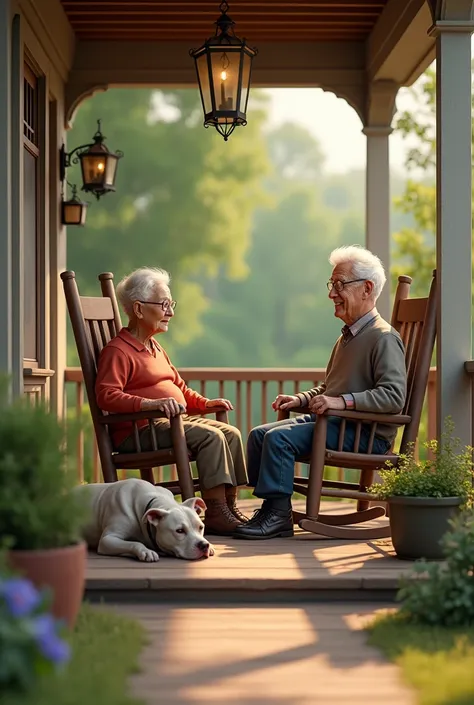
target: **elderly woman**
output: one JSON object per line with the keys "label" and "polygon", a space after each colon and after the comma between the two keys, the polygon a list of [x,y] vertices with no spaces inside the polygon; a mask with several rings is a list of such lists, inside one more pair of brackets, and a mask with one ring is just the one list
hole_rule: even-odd
{"label": "elderly woman", "polygon": [[[207,506],[205,525],[207,534],[229,535],[246,520],[236,505],[237,486],[247,484],[245,460],[241,436],[238,429],[199,414],[217,407],[232,409],[231,403],[224,399],[208,399],[188,387],[172,364],[164,349],[156,341],[153,336],[167,332],[176,304],[171,297],[169,273],[161,269],[140,268],[123,279],[117,286],[117,295],[121,305],[128,318],[128,324],[102,351],[99,362],[96,385],[97,403],[102,410],[112,413],[126,413],[151,410],[163,411],[167,416],[154,421],[159,449],[172,447],[169,418],[180,413],[180,404],[186,409],[183,421],[187,446],[195,456],[202,496]],[[116,424],[113,440],[116,448],[121,452],[134,451],[131,424]],[[144,420],[139,434],[142,450],[152,450],[150,427]]]}

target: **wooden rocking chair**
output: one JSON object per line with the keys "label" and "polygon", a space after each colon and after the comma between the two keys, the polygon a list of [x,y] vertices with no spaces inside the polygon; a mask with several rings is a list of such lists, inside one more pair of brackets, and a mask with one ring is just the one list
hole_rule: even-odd
{"label": "wooden rocking chair", "polygon": [[[158,449],[153,423],[153,419],[165,417],[164,413],[157,411],[150,411],[127,414],[107,414],[101,411],[96,403],[95,385],[99,356],[102,349],[120,330],[122,326],[119,309],[114,290],[112,273],[104,273],[99,275],[102,293],[102,297],[80,297],[74,271],[66,271],[61,274],[68,309],[82,370],[99,453],[104,481],[109,482],[118,481],[117,470],[138,469],[142,478],[154,484],[153,468],[176,463],[178,480],[160,483],[176,494],[181,494],[183,500],[194,496],[195,490],[199,489],[198,480],[192,478],[190,463],[195,458],[188,452],[181,415],[173,417],[170,422],[172,449]],[[109,431],[111,424],[128,422],[132,424],[135,443],[135,451],[130,453],[119,453],[114,450]],[[154,449],[146,452],[141,450],[137,421],[147,420],[150,426],[152,442]],[[228,423],[227,410],[214,410],[208,413],[215,413],[217,420]]]}
{"label": "wooden rocking chair", "polygon": [[[391,324],[400,334],[404,343],[407,374],[407,394],[405,406],[400,415],[390,415],[352,411],[329,411],[317,418],[310,457],[298,458],[297,462],[310,463],[309,478],[295,477],[293,489],[307,496],[306,515],[295,515],[300,527],[313,533],[339,539],[367,540],[390,537],[390,526],[357,528],[353,526],[385,515],[385,509],[380,506],[370,507],[370,501],[376,499],[366,491],[373,482],[376,471],[382,469],[388,460],[397,467],[399,456],[392,450],[383,456],[371,453],[378,423],[391,424],[404,427],[399,453],[406,453],[417,438],[436,334],[436,273],[434,272],[428,298],[408,299],[411,281],[410,277],[399,277]],[[320,514],[320,503],[323,496],[336,498],[357,500],[357,511],[345,514]],[[325,466],[361,470],[360,483],[324,480],[323,476]],[[340,417],[339,451],[326,450],[327,416]],[[343,442],[347,420],[357,424],[353,452],[342,452]],[[362,424],[370,427],[368,453],[358,453]],[[289,417],[288,412],[279,412],[279,419]],[[300,413],[308,413],[309,409],[303,408]]]}

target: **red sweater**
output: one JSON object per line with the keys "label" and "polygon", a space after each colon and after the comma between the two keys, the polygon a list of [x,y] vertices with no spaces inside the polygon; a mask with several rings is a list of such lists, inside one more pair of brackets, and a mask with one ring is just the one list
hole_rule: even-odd
{"label": "red sweater", "polygon": [[[122,328],[118,335],[107,344],[100,355],[95,389],[99,408],[110,413],[131,413],[140,411],[142,398],[156,399],[173,397],[177,402],[185,405],[188,414],[199,414],[205,410],[207,399],[187,386],[163,349],[152,339],[155,355],[151,355],[145,346],[130,334],[127,328]],[[111,424],[112,436],[116,447],[134,431],[131,423]],[[147,420],[136,423],[140,427],[147,426]]]}

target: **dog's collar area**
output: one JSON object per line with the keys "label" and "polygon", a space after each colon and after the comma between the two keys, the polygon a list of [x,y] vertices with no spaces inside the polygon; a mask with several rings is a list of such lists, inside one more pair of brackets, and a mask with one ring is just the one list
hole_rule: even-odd
{"label": "dog's collar area", "polygon": [[[159,555],[166,556],[173,555],[160,547],[156,540],[152,527],[151,523],[146,519],[146,524],[147,532],[149,539],[154,549]],[[156,500],[153,497],[147,504],[145,508],[144,515],[146,514],[148,510],[152,508],[153,502]]]}

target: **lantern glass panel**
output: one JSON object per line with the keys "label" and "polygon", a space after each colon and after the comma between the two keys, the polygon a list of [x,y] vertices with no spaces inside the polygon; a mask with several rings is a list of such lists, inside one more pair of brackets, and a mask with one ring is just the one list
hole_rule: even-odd
{"label": "lantern glass panel", "polygon": [[105,178],[104,182],[106,186],[113,187],[115,182],[116,172],[117,167],[118,163],[118,157],[112,154],[108,154],[106,160]]}
{"label": "lantern glass panel", "polygon": [[88,152],[80,156],[83,181],[84,187],[97,186],[101,186],[105,183],[105,179],[107,162],[107,154],[94,153]]}
{"label": "lantern glass panel", "polygon": [[205,51],[201,56],[196,59],[196,63],[200,87],[203,110],[206,115],[212,112],[212,102],[209,78],[209,71],[207,58],[207,54]]}
{"label": "lantern glass panel", "polygon": [[242,81],[241,97],[240,104],[239,108],[241,112],[246,113],[249,94],[250,79],[252,59],[250,55],[243,51]]}
{"label": "lantern glass panel", "polygon": [[214,89],[216,104],[216,110],[221,111],[234,111],[238,109],[237,102],[237,98],[239,78],[240,51],[232,51],[222,46],[218,51],[213,50],[211,54],[212,70]]}
{"label": "lantern glass panel", "polygon": [[63,203],[63,217],[62,222],[66,225],[84,225],[85,223],[87,211],[87,204],[76,200],[71,200],[71,201]]}
{"label": "lantern glass panel", "polygon": [[82,217],[82,209],[81,205],[71,204],[65,205],[65,215],[67,223],[72,224],[80,224]]}

